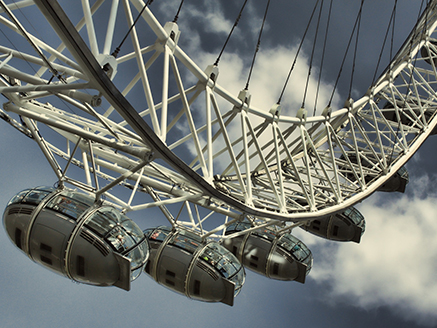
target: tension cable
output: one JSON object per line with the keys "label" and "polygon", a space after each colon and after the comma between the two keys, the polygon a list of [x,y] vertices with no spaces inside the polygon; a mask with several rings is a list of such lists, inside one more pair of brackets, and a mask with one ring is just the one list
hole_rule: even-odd
{"label": "tension cable", "polygon": [[136,24],[146,8],[155,0],[148,0],[139,13],[137,17],[122,40],[120,44],[114,51],[111,55],[112,56],[115,58],[116,58],[122,46],[132,30]]}
{"label": "tension cable", "polygon": [[332,9],[333,0],[331,0],[329,9],[328,16],[325,33],[324,43],[322,53],[320,68],[317,86],[316,95],[315,99],[313,116],[315,116],[315,114],[317,106],[319,90],[320,90],[322,72],[324,64],[324,58],[327,44],[328,34],[329,29],[330,25]]}
{"label": "tension cable", "polygon": [[341,64],[337,78],[327,107],[331,106],[332,101],[342,72],[349,49],[351,45],[353,37],[357,28],[358,22],[360,19],[362,11],[364,0],[362,0],[359,12],[355,21],[354,27],[353,27],[351,35],[349,39],[347,47]]}
{"label": "tension cable", "polygon": [[176,14],[173,21],[175,23],[177,23],[178,17],[179,19],[179,14],[181,10],[182,6],[184,2],[184,0],[182,0],[180,4]]}
{"label": "tension cable", "polygon": [[217,58],[215,63],[213,64],[216,66],[218,66],[219,61],[221,57],[233,32],[236,27],[237,26],[242,15],[242,13],[248,0],[245,0],[241,9],[230,32],[224,44],[220,53]]}
{"label": "tension cable", "polygon": [[392,55],[393,45],[394,36],[395,22],[395,18],[397,6],[397,1],[399,0],[395,0],[394,6],[392,12],[386,32],[381,50],[378,60],[376,68],[374,74],[372,82],[372,86],[375,83],[377,71],[378,71],[379,67],[385,47],[390,29],[391,28],[392,29],[391,38],[391,43],[389,59],[391,63],[392,59]]}
{"label": "tension cable", "polygon": [[20,33],[27,41],[31,45],[34,50],[47,66],[49,70],[52,74],[52,76],[56,76],[61,82],[65,84],[66,82],[65,80],[44,54],[39,47],[33,40],[12,12],[6,5],[2,0],[0,6],[3,10],[9,17],[12,22]]}
{"label": "tension cable", "polygon": [[246,85],[245,90],[248,90],[249,86],[249,82],[251,77],[255,61],[257,53],[259,50],[261,39],[262,34],[266,19],[270,3],[270,0],[268,0],[265,11],[260,31],[258,38],[257,44],[255,50],[250,68],[248,77]]}
{"label": "tension cable", "polygon": [[306,97],[308,89],[311,74],[314,56],[317,40],[320,22],[321,20],[321,14],[323,9],[324,1],[325,0],[322,0],[319,12],[318,19],[316,27],[315,35],[311,54],[308,72],[307,79],[305,87],[303,99],[301,108],[302,107],[303,109],[305,106]]}
{"label": "tension cable", "polygon": [[364,0],[362,0],[358,16],[358,25],[355,43],[354,53],[352,69],[351,74],[351,78],[349,88],[349,93],[348,98],[351,98],[351,94],[353,82],[354,75],[356,63],[356,58],[358,47],[359,38],[361,23],[362,14],[362,10],[364,2]]}
{"label": "tension cable", "polygon": [[280,104],[281,101],[284,93],[289,81],[291,74],[294,69],[295,65],[297,61],[297,58],[303,45],[303,43],[313,18],[319,2],[319,0],[317,0],[317,1],[312,12],[310,19],[308,23],[302,39],[297,51],[295,58],[290,69],[283,88],[279,98],[277,104]]}

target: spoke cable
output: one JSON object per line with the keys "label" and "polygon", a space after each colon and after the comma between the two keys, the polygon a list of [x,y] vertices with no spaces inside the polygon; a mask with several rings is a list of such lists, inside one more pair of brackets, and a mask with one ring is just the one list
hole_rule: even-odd
{"label": "spoke cable", "polygon": [[[395,23],[395,19],[397,3],[398,0],[395,0],[394,7],[389,21],[381,50],[376,67],[373,78],[372,83],[372,85],[374,85],[379,67],[383,54],[387,40],[389,32],[391,27],[392,31],[392,39],[394,35],[393,29],[394,31]],[[391,63],[392,60],[392,53],[390,49],[390,55],[389,59]]]}
{"label": "spoke cable", "polygon": [[304,108],[310,79],[311,75],[314,57],[315,50],[317,42],[319,29],[324,2],[324,0],[322,0],[319,12],[316,28],[314,40],[311,54],[309,66],[306,83],[303,97],[302,106],[300,107]]}
{"label": "spoke cable", "polygon": [[352,63],[351,80],[350,78],[349,92],[348,99],[352,98],[351,97],[352,88],[354,75],[355,71],[356,62],[357,50],[358,52],[359,37],[361,24],[362,12],[364,1],[365,0],[362,0],[358,16],[358,24],[356,36],[354,51],[354,54]]}
{"label": "spoke cable", "polygon": [[[0,30],[2,34],[15,50],[21,55],[16,57],[19,58],[23,60],[30,68],[35,74],[37,73],[35,69],[24,57],[25,56],[21,56],[22,54],[22,53],[17,47],[11,39],[7,36],[3,30]],[[9,80],[8,83],[10,83]]]}
{"label": "spoke cable", "polygon": [[62,76],[53,66],[38,46],[32,39],[24,28],[12,12],[6,5],[3,1],[0,1],[0,7],[2,7],[4,12],[8,15],[11,21],[15,26],[20,33],[28,42],[44,62],[47,66],[52,74],[58,78],[61,82],[65,84],[66,82],[64,78]]}
{"label": "spoke cable", "polygon": [[321,82],[322,71],[324,66],[325,53],[327,44],[328,34],[329,29],[330,25],[332,9],[333,0],[330,1],[330,6],[328,14],[328,16],[325,33],[324,43],[322,52],[321,61],[320,67],[318,80],[316,94],[314,106],[313,116],[315,116],[317,106],[318,98]]}
{"label": "spoke cable", "polygon": [[[58,71],[53,68],[52,71],[52,66],[45,55],[41,51],[37,52],[46,64],[48,69],[51,74],[50,78],[47,83],[49,85],[56,76],[62,83],[66,84],[66,81]],[[16,57],[21,59],[29,66],[31,71],[37,76],[42,79],[42,76],[38,76],[38,72],[35,69],[23,55]],[[22,53],[15,44],[2,29],[1,32],[6,39],[15,50],[21,55]],[[2,73],[1,77],[11,86],[15,85],[11,79],[6,77]],[[74,110],[62,99],[61,100],[64,104],[72,113],[76,114]],[[17,7],[23,16],[30,25],[34,28],[27,17],[21,10],[17,5]],[[21,96],[27,96],[27,93],[21,92]],[[5,98],[9,99],[9,97],[2,93]],[[21,122],[23,118],[19,115]],[[22,31],[22,28],[17,30]],[[23,35],[27,40],[30,40]],[[36,51],[35,47],[32,48]],[[24,122],[21,123],[25,126]],[[37,30],[37,34],[39,34]],[[33,44],[29,42],[32,45]]]}
{"label": "spoke cable", "polygon": [[223,53],[232,34],[234,30],[238,24],[241,17],[244,9],[248,0],[245,0],[240,11],[228,36],[223,46],[221,51],[218,56],[214,64],[214,66],[218,66],[218,64]]}
{"label": "spoke cable", "polygon": [[261,39],[262,34],[266,19],[270,3],[271,0],[268,0],[265,11],[262,23],[260,30],[256,47],[254,53],[248,76],[247,81],[245,88],[245,90],[248,90],[251,77],[255,61],[257,53],[259,50]]}
{"label": "spoke cable", "polygon": [[[311,74],[313,63],[315,50],[317,42],[319,31],[320,24],[321,20],[321,16],[323,9],[324,4],[324,0],[322,0],[320,7],[318,18],[312,50],[309,66],[307,78],[302,104],[301,108],[305,108],[305,103]],[[317,150],[311,148],[309,155],[310,163],[311,167],[315,170],[315,172],[319,178],[320,185],[325,185],[325,179],[319,173],[319,171],[312,155],[316,156]],[[314,107],[314,114],[315,116],[316,107]],[[324,45],[326,45],[326,35],[325,37],[325,41]],[[317,100],[317,96],[318,91],[317,89],[316,98]],[[332,5],[332,0],[331,3]]]}
{"label": "spoke cable", "polygon": [[118,54],[121,49],[122,46],[126,40],[132,30],[147,7],[155,0],[148,0],[139,13],[137,17],[129,29],[117,48],[115,49],[111,55],[112,56],[115,58],[117,58]]}
{"label": "spoke cable", "polygon": [[[393,57],[394,39],[395,35],[396,17],[396,5],[394,9],[393,22],[392,31],[391,35],[391,39],[390,44],[391,42],[390,49],[390,61],[391,61]],[[418,19],[419,21],[419,18]],[[391,67],[390,68],[391,70]]]}
{"label": "spoke cable", "polygon": [[288,74],[279,98],[276,104],[280,104],[284,93],[289,81],[291,75],[294,69],[298,56],[303,45],[303,43],[306,37],[306,35],[310,26],[316,10],[319,2],[321,0],[317,0],[317,1],[314,7],[302,39],[299,45],[298,49],[291,67]]}
{"label": "spoke cable", "polygon": [[[28,18],[26,14],[23,12],[21,7],[19,6],[15,0],[13,0],[13,2],[16,8],[21,14],[26,21],[33,30],[36,36],[38,36],[39,39],[44,41],[43,38],[39,32]],[[47,83],[48,84],[50,84],[54,78],[55,76],[52,72],[52,75]],[[36,76],[37,74],[37,72],[32,68],[35,73]],[[8,41],[10,41],[9,38]],[[16,49],[17,51],[19,50],[17,49]],[[40,76],[39,76],[40,78],[42,77]]]}
{"label": "spoke cable", "polygon": [[[396,0],[394,6],[392,15],[393,19],[392,25],[390,45],[390,52],[389,56],[390,60],[390,64],[393,60],[393,55],[394,37],[394,33],[396,21],[396,10],[397,0]],[[398,135],[400,128],[401,120],[399,120],[394,138],[390,155],[388,162],[389,163],[391,162],[394,152],[394,148],[396,141],[396,136]],[[388,69],[389,73],[391,73],[392,67],[391,63]],[[393,104],[394,111],[397,105]],[[421,11],[422,6],[420,7],[419,14]],[[409,85],[411,81],[411,77],[410,80]],[[422,5],[423,5],[423,0],[422,1]],[[410,48],[412,45],[411,43]],[[418,20],[419,22],[419,17]],[[391,141],[391,136],[390,139]]]}
{"label": "spoke cable", "polygon": [[177,19],[178,20],[181,9],[184,2],[184,0],[182,0],[180,4],[176,14],[173,21],[175,23],[177,23]]}
{"label": "spoke cable", "polygon": [[362,0],[362,1],[359,12],[355,21],[354,26],[351,33],[345,52],[339,71],[336,81],[334,85],[328,105],[328,107],[331,106],[332,101],[340,78],[342,73],[343,68],[348,54],[356,28],[361,15],[361,11],[363,4],[364,0]]}

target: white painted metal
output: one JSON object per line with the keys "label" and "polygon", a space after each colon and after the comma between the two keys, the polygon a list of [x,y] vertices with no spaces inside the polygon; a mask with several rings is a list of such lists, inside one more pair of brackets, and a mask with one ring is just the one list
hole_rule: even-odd
{"label": "white painted metal", "polygon": [[[0,114],[10,118],[15,113],[25,118],[26,126],[12,119],[10,124],[24,133],[33,135],[45,154],[61,183],[69,183],[95,194],[97,198],[104,194],[124,211],[143,210],[158,206],[173,225],[184,225],[204,236],[224,236],[223,229],[236,220],[245,218],[262,227],[289,221],[298,223],[339,212],[368,197],[396,173],[414,153],[436,126],[437,89],[437,71],[434,59],[421,56],[422,47],[432,54],[436,54],[435,31],[437,23],[437,1],[431,1],[417,26],[387,70],[362,98],[349,102],[345,108],[323,111],[323,115],[309,117],[300,109],[296,117],[283,115],[277,106],[267,109],[256,108],[247,100],[248,94],[233,95],[221,85],[218,68],[210,65],[204,72],[178,45],[179,31],[174,23],[164,27],[147,8],[116,59],[109,54],[120,38],[117,32],[131,25],[145,4],[142,0],[98,1],[91,7],[87,0],[82,1],[84,12],[78,15],[69,5],[65,7],[67,17],[77,23],[74,29],[60,13],[54,0],[35,1],[59,38],[56,42],[32,35],[25,19],[19,29],[12,16],[0,15],[0,24],[5,33],[25,36],[33,46],[18,44],[18,50],[6,42],[0,46],[0,90],[8,100]],[[16,7],[0,1],[1,7],[14,12]],[[83,176],[72,172],[71,165],[82,168]],[[18,5],[25,15],[28,0]],[[52,76],[53,69],[63,76],[61,81]],[[30,70],[25,62],[35,66],[37,70]],[[26,17],[41,20],[42,16]],[[34,129],[38,121],[39,130]]]}

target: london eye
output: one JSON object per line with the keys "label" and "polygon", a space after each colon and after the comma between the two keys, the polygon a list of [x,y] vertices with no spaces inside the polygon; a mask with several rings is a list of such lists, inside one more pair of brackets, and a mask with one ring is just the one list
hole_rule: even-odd
{"label": "london eye", "polygon": [[[296,228],[329,240],[359,242],[365,230],[365,219],[354,206],[376,192],[404,192],[409,180],[405,165],[429,136],[436,133],[437,39],[434,32],[437,25],[437,1],[423,2],[412,30],[398,50],[391,41],[395,28],[396,0],[384,32],[380,58],[389,58],[387,63],[377,62],[373,80],[365,93],[358,96],[352,90],[364,3],[359,7],[344,48],[338,51],[340,66],[330,94],[320,92],[321,79],[312,67],[321,67],[328,42],[332,1],[316,1],[308,18],[308,24],[290,57],[289,66],[284,67],[277,99],[266,107],[259,89],[251,90],[251,74],[257,70],[257,49],[267,43],[262,37],[264,24],[269,22],[269,1],[259,5],[265,14],[257,27],[255,50],[243,73],[247,78],[246,84],[235,88],[221,69],[227,45],[245,14],[245,0],[225,40],[216,41],[220,46],[215,58],[198,58],[181,46],[189,35],[179,28],[178,20],[183,18],[184,0],[173,6],[174,21],[161,22],[155,14],[153,1],[102,1],[59,4],[54,0],[1,2],[0,88],[3,106],[0,116],[5,122],[2,126],[33,140],[44,155],[54,174],[55,185],[50,187],[30,186],[11,198],[2,220],[12,242],[33,260],[75,281],[98,286],[116,286],[127,290],[142,271],[161,284],[190,298],[232,305],[245,280],[245,268],[272,279],[303,282],[314,264],[310,249],[292,233]],[[302,46],[313,42],[307,75],[302,78],[300,100],[289,101],[290,85]],[[162,224],[142,230],[129,217],[130,213],[142,213],[145,224],[150,209],[159,209]],[[350,63],[349,94],[341,100],[337,89],[345,63]]]}

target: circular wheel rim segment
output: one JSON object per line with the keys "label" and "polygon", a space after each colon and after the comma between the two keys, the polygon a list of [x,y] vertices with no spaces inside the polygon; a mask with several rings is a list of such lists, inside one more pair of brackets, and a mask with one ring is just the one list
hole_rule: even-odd
{"label": "circular wheel rim segment", "polygon": [[[1,47],[2,92],[8,99],[1,114],[10,119],[10,124],[34,138],[42,149],[60,181],[72,184],[99,197],[103,195],[126,211],[159,207],[173,225],[182,224],[201,231],[205,235],[213,235],[233,222],[248,217],[256,218],[268,225],[283,221],[302,222],[342,211],[369,196],[390,179],[409,159],[431,133],[437,123],[435,112],[436,69],[434,32],[437,22],[436,1],[430,2],[413,31],[386,70],[362,98],[346,102],[345,107],[337,110],[324,109],[319,116],[308,117],[304,109],[298,110],[296,116],[290,116],[277,104],[268,109],[258,109],[250,104],[250,93],[243,90],[239,95],[233,95],[221,86],[218,67],[211,65],[204,70],[198,67],[178,45],[179,31],[176,24],[161,25],[147,7],[139,20],[150,27],[146,44],[141,44],[140,28],[134,27],[129,37],[131,50],[115,58],[109,52],[111,45],[106,41],[99,51],[96,20],[92,16],[100,13],[101,0],[91,7],[83,0],[84,18],[76,26],[86,26],[78,31],[56,1],[47,0],[35,2],[62,42],[59,52],[31,34],[13,18],[19,15],[10,4],[9,15],[3,14],[2,25],[23,35],[29,42],[22,52],[6,46]],[[129,26],[144,6],[140,0],[123,3]],[[223,215],[226,221],[216,221],[208,231],[203,227],[213,212]],[[56,103],[46,103],[47,96],[54,96],[73,107],[74,111],[65,110]],[[30,65],[38,68],[38,75],[17,69],[24,58]],[[111,193],[119,185],[130,189],[124,200]],[[186,207],[188,214],[186,220],[168,210],[173,206],[177,208]],[[85,173],[81,178],[69,174],[71,165],[79,167]],[[148,199],[133,203],[134,195],[141,191],[148,194]],[[22,122],[14,121],[9,111],[21,116]],[[137,69],[134,77],[128,77],[133,67]],[[68,141],[62,146],[58,143],[60,137]],[[108,28],[109,38],[117,30]],[[51,127],[46,135],[43,126]],[[198,206],[204,210],[204,214],[199,213]],[[196,207],[192,212],[189,203]]]}

